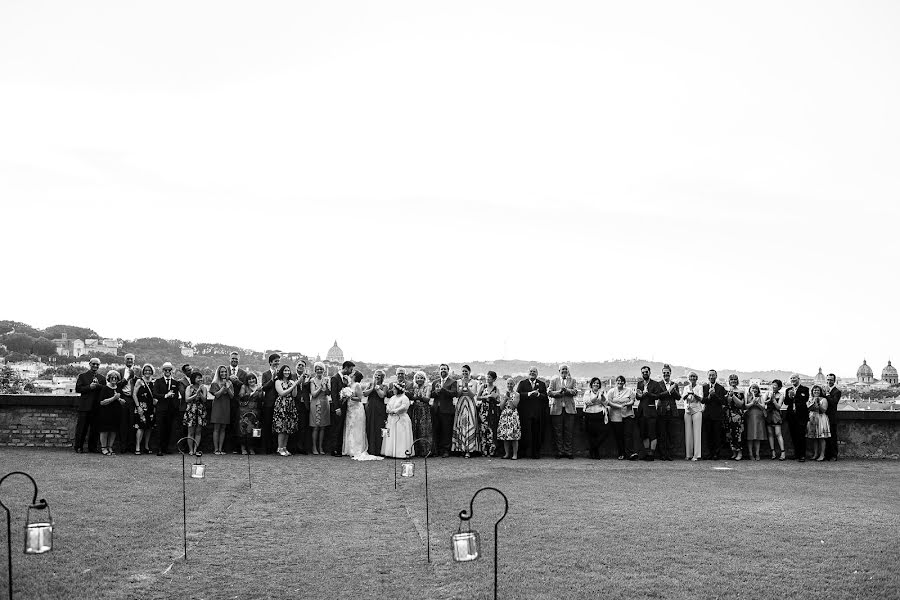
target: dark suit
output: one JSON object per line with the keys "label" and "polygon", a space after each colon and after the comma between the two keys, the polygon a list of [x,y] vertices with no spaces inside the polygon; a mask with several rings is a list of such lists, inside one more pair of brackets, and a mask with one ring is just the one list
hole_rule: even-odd
{"label": "dark suit", "polygon": [[[88,452],[97,452],[95,429],[96,416],[99,408],[100,393],[105,383],[104,377],[92,370],[88,370],[77,377],[75,389],[80,395],[77,405],[78,417],[76,428],[75,449],[80,452],[84,446],[85,437],[89,435]],[[100,386],[92,390],[90,386],[94,381]]]}
{"label": "dark suit", "polygon": [[337,373],[330,378],[330,391],[331,395],[330,418],[330,425],[328,430],[326,446],[324,450],[340,456],[342,451],[343,437],[347,406],[347,401],[340,396],[340,391],[349,385],[345,380],[349,380],[349,375],[344,375]]}
{"label": "dark suit", "polygon": [[642,379],[637,384],[637,390],[643,393],[640,398],[636,413],[640,430],[641,439],[653,440],[657,440],[657,411],[656,402],[664,393],[665,389],[659,382],[649,378],[646,382]]}
{"label": "dark suit", "polygon": [[[543,444],[543,436],[546,419],[549,415],[549,400],[545,383],[538,378],[533,385],[530,379],[525,379],[519,383],[516,390],[519,395],[520,401],[518,408],[521,424],[521,436],[519,452],[523,455],[529,455],[533,458],[540,458],[541,449]],[[538,391],[537,396],[528,396],[531,391]]]}
{"label": "dark suit", "polygon": [[440,380],[436,380],[432,385],[431,395],[434,401],[433,408],[434,412],[433,417],[434,438],[436,445],[436,453],[446,454],[450,453],[455,412],[453,401],[458,395],[458,385],[456,381],[448,377],[442,385]]}
{"label": "dark suit", "polygon": [[[172,427],[178,414],[181,384],[176,379],[171,378],[167,381],[165,377],[161,377],[154,380],[152,389],[153,397],[156,402],[154,413],[158,430],[159,440],[158,452],[168,453]],[[171,398],[166,396],[171,393]]]}
{"label": "dark suit", "polygon": [[126,370],[126,366],[117,370],[120,376],[120,384],[122,387],[122,397],[126,399],[126,403],[122,407],[120,411],[120,427],[118,439],[121,453],[126,453],[130,448],[132,452],[134,448],[134,404],[132,398],[135,382],[140,376],[140,367],[133,365],[130,369],[129,378],[125,376]]}
{"label": "dark suit", "polygon": [[828,417],[831,437],[827,438],[825,456],[826,459],[838,459],[838,414],[837,410],[842,394],[836,386],[826,393],[826,397],[828,401],[828,407],[826,411],[826,416]]}
{"label": "dark suit", "polygon": [[[795,390],[792,386],[785,388],[784,393],[785,404],[787,408],[787,420],[794,450],[794,458],[805,460],[806,452],[806,430],[808,422],[809,410],[807,405],[810,395],[810,389],[800,384]],[[793,398],[790,392],[794,391]]]}
{"label": "dark suit", "polygon": [[239,424],[240,422],[240,413],[239,400],[241,388],[246,384],[247,376],[247,372],[241,367],[237,367],[236,375],[232,376],[232,368],[230,364],[227,367],[229,379],[233,382],[234,393],[230,401],[230,409],[229,438],[232,443],[232,450],[239,453],[241,441]]}
{"label": "dark suit", "polygon": [[725,388],[717,382],[711,391],[709,383],[705,383],[703,387],[703,397],[701,401],[704,406],[702,421],[702,440],[707,443],[708,454],[707,458],[717,460],[721,449],[724,445],[724,408],[727,401]]}
{"label": "dark suit", "polygon": [[675,431],[680,425],[677,401],[680,397],[680,390],[678,384],[671,382],[671,390],[667,390],[665,382],[660,380],[659,385],[661,390],[657,412],[658,450],[659,456],[665,460],[672,460],[675,449],[674,441],[677,435]]}
{"label": "dark suit", "polygon": [[263,392],[263,399],[260,406],[262,435],[261,442],[261,449],[267,454],[272,454],[275,449],[276,440],[273,434],[273,414],[275,402],[277,398],[277,392],[275,389],[275,380],[271,368],[262,373],[261,380],[261,388]]}

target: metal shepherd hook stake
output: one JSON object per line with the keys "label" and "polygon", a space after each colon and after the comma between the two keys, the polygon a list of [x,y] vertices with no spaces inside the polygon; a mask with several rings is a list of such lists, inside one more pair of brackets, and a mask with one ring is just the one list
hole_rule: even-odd
{"label": "metal shepherd hook stake", "polygon": [[473,507],[475,498],[483,491],[490,490],[497,492],[503,498],[504,504],[504,509],[503,513],[494,525],[494,600],[497,600],[498,580],[498,548],[499,544],[498,535],[498,527],[500,522],[504,519],[508,512],[509,503],[505,494],[498,489],[493,487],[483,487],[475,492],[470,501],[470,506],[468,512],[465,509],[459,512],[459,517],[461,522],[471,520],[474,515]]}
{"label": "metal shepherd hook stake", "polygon": [[[427,446],[423,454],[425,477],[425,497],[426,519],[427,562],[430,562],[430,526],[429,507],[428,478],[427,457],[431,451],[431,441],[426,438],[419,438],[414,440],[410,446],[406,451],[406,459],[401,466],[401,477],[410,477],[414,476],[414,466],[411,461],[416,443],[422,442]],[[410,464],[407,468],[407,462]]]}
{"label": "metal shepherd hook stake", "polygon": [[[185,452],[182,448],[182,443],[188,440],[193,441],[193,438],[185,437],[178,440],[176,447],[182,456],[182,472],[183,494],[183,530],[184,552],[184,559],[187,560],[186,517],[186,501],[185,456]],[[186,443],[186,448],[188,447]]]}
{"label": "metal shepherd hook stake", "polygon": [[[49,506],[45,499],[37,500],[38,492],[38,487],[33,477],[27,473],[15,470],[0,478],[0,488],[7,478],[14,475],[21,475],[28,478],[33,487],[33,494],[31,503],[28,508],[28,515],[25,527],[25,542],[24,553],[29,554],[39,554],[52,550],[52,519],[49,514]],[[8,599],[13,600],[12,550],[11,523],[11,513],[9,508],[0,498],[0,505],[6,513],[8,566]],[[30,512],[32,510],[48,510],[47,522],[36,523],[32,525],[30,521]],[[28,535],[33,532],[33,536]]]}

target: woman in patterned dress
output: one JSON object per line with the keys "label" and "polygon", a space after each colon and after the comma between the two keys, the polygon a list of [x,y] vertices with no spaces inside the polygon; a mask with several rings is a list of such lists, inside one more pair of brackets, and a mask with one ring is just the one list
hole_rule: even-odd
{"label": "woman in patterned dress", "polygon": [[745,395],[738,389],[739,379],[735,373],[729,376],[729,385],[726,391],[726,408],[725,419],[726,437],[730,445],[732,453],[731,459],[739,461],[742,460],[742,454],[744,425]]}
{"label": "woman in patterned dress", "polygon": [[152,391],[153,377],[155,370],[151,364],[145,363],[141,370],[141,378],[136,381],[133,391],[133,406],[134,416],[133,420],[136,433],[136,440],[135,455],[141,454],[141,442],[144,441],[144,453],[150,454],[150,435],[154,422],[154,401]]}
{"label": "woman in patterned dress", "polygon": [[461,369],[462,376],[458,383],[458,394],[454,419],[451,450],[463,453],[465,458],[469,458],[471,454],[481,450],[481,435],[478,409],[475,399],[477,382],[470,379],[471,368],[467,365],[463,365]]}
{"label": "woman in patterned dress", "polygon": [[430,387],[427,381],[427,377],[424,371],[417,371],[414,376],[414,381],[409,391],[408,395],[412,403],[409,412],[412,423],[413,437],[416,441],[414,451],[415,455],[420,456],[430,455],[432,449],[433,431],[431,411]]}
{"label": "woman in patterned dress", "polygon": [[189,384],[185,390],[185,398],[186,408],[182,423],[187,429],[189,455],[200,455],[199,446],[201,442],[202,430],[207,423],[206,403],[207,397],[206,389],[202,382],[204,376],[198,371],[193,371],[190,376]]}
{"label": "woman in patterned dress", "polygon": [[245,385],[241,387],[238,404],[239,416],[239,432],[241,444],[241,451],[243,455],[249,454],[254,455],[255,451],[253,444],[253,430],[261,428],[260,417],[260,409],[264,394],[258,382],[258,376],[251,371],[247,376]]}
{"label": "woman in patterned dress", "polygon": [[316,362],[314,366],[314,377],[310,379],[310,403],[309,424],[312,429],[312,455],[325,455],[322,448],[324,436],[324,428],[330,425],[330,388],[328,378],[324,377],[325,367],[322,362]]}
{"label": "woman in patterned dress", "polygon": [[495,433],[497,429],[500,413],[499,403],[500,391],[495,384],[498,375],[493,371],[487,371],[485,384],[481,386],[477,399],[479,410],[482,446],[482,452],[484,456],[493,457],[496,453]]}
{"label": "woman in patterned dress", "polygon": [[810,397],[807,403],[809,412],[806,435],[807,438],[814,440],[814,454],[811,460],[820,461],[824,461],[825,457],[826,440],[831,436],[830,425],[826,412],[828,408],[828,401],[821,386],[815,384],[810,391]]}
{"label": "woman in patterned dress", "polygon": [[278,370],[275,385],[277,396],[273,410],[273,432],[277,434],[278,442],[277,453],[282,456],[291,456],[286,447],[289,436],[297,430],[298,422],[298,412],[293,397],[293,392],[300,382],[300,379],[291,379],[292,372],[290,365],[282,365]]}
{"label": "woman in patterned dress", "polygon": [[519,395],[514,388],[515,382],[511,379],[507,379],[507,390],[500,399],[501,412],[498,423],[497,432],[497,440],[503,440],[505,452],[503,458],[517,460],[518,444],[521,437],[521,426],[517,408],[519,401]]}

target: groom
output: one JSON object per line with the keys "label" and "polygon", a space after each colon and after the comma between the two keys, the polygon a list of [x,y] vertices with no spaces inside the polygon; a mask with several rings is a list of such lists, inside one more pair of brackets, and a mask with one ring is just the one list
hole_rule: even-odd
{"label": "groom", "polygon": [[344,361],[340,372],[331,377],[331,404],[330,425],[328,435],[328,445],[331,449],[331,455],[335,457],[342,456],[343,435],[347,404],[346,399],[341,398],[340,391],[349,385],[350,381],[349,377],[356,365],[351,361]]}

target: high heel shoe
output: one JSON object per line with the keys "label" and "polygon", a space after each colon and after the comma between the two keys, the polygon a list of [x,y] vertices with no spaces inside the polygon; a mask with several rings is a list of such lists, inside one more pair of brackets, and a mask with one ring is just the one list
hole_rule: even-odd
{"label": "high heel shoe", "polygon": [[780,461],[785,461],[786,459],[786,451],[782,450],[781,454],[779,458]]}

